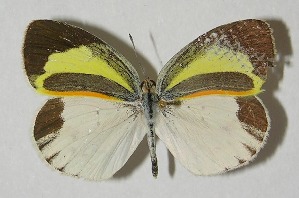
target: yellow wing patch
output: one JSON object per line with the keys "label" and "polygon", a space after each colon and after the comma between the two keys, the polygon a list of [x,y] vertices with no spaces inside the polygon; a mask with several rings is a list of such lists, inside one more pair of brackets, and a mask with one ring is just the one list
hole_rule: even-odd
{"label": "yellow wing patch", "polygon": [[34,83],[38,92],[47,93],[47,90],[43,88],[43,84],[45,80],[50,76],[56,73],[75,73],[88,74],[99,75],[109,79],[115,82],[124,87],[131,92],[133,92],[133,90],[125,79],[115,70],[109,66],[107,62],[99,57],[93,55],[92,50],[87,46],[82,45],[77,48],[73,48],[64,52],[53,53],[49,56],[44,68],[45,73],[37,77]]}
{"label": "yellow wing patch", "polygon": [[236,52],[226,47],[220,47],[216,44],[213,44],[200,55],[196,58],[184,69],[175,77],[173,79],[167,87],[166,90],[170,89],[184,80],[197,75],[204,74],[219,72],[237,72],[245,74],[250,77],[253,81],[254,87],[250,93],[251,94],[256,94],[260,92],[264,80],[259,77],[253,73],[254,68],[247,55],[240,52]]}

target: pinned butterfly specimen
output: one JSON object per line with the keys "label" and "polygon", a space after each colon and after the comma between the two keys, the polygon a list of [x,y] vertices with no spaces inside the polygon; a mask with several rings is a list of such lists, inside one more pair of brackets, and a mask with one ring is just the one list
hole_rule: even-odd
{"label": "pinned butterfly specimen", "polygon": [[105,42],[80,28],[57,21],[45,20],[33,21],[28,27],[25,38],[23,52],[26,73],[32,86],[41,94],[52,96],[41,109],[36,118],[33,135],[37,145],[44,159],[54,168],[65,174],[92,180],[102,180],[113,176],[126,163],[146,134],[149,147],[153,176],[158,177],[158,165],[155,136],[159,137],[173,155],[183,166],[196,175],[208,175],[217,174],[241,167],[254,159],[265,143],[270,126],[270,121],[267,110],[260,99],[256,95],[262,92],[261,88],[266,79],[267,69],[273,65],[275,51],[271,29],[268,24],[262,21],[249,19],[232,23],[218,27],[197,38],[175,55],[162,69],[156,82],[150,79],[140,80],[135,69],[123,56]]}

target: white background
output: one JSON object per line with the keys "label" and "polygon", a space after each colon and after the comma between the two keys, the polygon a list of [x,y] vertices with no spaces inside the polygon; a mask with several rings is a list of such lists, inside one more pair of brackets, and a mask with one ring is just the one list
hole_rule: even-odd
{"label": "white background", "polygon": [[[292,0],[272,1],[251,0],[247,1],[219,0],[165,1],[145,0],[134,1],[68,0],[61,1],[29,0],[24,1],[8,0],[0,0],[0,94],[0,123],[0,197],[105,197],[149,197],[153,198],[170,197],[297,197],[299,193],[299,116],[298,112],[299,62],[299,24],[298,19],[299,1]],[[177,52],[196,37],[217,26],[246,18],[265,19],[273,27],[278,53],[277,66],[269,72],[269,78],[264,87],[267,91],[260,95],[270,112],[272,127],[268,142],[255,161],[246,167],[223,175],[206,177],[194,176],[186,170],[169,154],[161,141],[157,142],[160,173],[157,180],[152,177],[147,143],[143,141],[126,165],[112,179],[101,182],[92,182],[61,175],[47,166],[39,157],[32,140],[32,129],[36,114],[47,98],[37,94],[29,84],[23,68],[22,53],[22,43],[26,27],[33,19],[52,19],[65,21],[83,28],[103,39],[127,57],[133,64],[138,65],[129,40],[128,33],[133,35],[139,56],[148,76],[156,80],[157,73],[165,63]]]}

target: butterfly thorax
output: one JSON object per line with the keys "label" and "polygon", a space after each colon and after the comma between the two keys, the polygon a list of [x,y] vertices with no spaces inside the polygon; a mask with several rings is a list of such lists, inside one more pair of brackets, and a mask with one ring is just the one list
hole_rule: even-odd
{"label": "butterfly thorax", "polygon": [[142,82],[140,87],[141,87],[143,93],[142,96],[142,105],[144,110],[144,114],[147,121],[148,127],[147,137],[148,145],[149,146],[152,165],[152,173],[154,177],[157,177],[158,171],[157,159],[156,154],[155,130],[155,116],[157,109],[158,100],[158,96],[155,90],[156,83],[152,80],[147,79]]}

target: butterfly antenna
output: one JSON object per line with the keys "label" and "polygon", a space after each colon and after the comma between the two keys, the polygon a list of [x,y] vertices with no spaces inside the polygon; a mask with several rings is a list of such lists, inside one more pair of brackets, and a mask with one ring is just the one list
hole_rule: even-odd
{"label": "butterfly antenna", "polygon": [[150,38],[152,42],[156,56],[157,56],[158,60],[160,63],[160,67],[162,68],[163,67],[163,63],[160,56],[159,55],[155,41],[151,32],[150,33]]}
{"label": "butterfly antenna", "polygon": [[133,38],[131,34],[129,34],[129,37],[133,46],[134,51],[136,59],[137,59],[139,68],[140,68],[144,77],[147,75],[145,75],[146,71],[145,73],[145,68],[143,67],[142,66],[139,58],[137,54]]}

